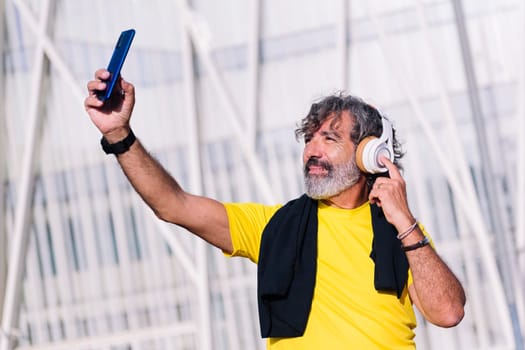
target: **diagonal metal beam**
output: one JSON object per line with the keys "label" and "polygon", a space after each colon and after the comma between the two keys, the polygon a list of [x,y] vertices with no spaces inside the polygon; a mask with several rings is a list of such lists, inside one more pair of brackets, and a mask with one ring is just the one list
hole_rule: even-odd
{"label": "diagonal metal beam", "polygon": [[24,23],[30,30],[33,34],[39,38],[39,43],[54,68],[64,81],[68,85],[73,96],[77,101],[80,107],[81,105],[82,107],[85,95],[83,87],[78,84],[71,70],[65,62],[55,47],[55,45],[46,33],[41,32],[39,22],[33,15],[29,7],[21,0],[12,0],[12,2],[16,7],[19,12]]}

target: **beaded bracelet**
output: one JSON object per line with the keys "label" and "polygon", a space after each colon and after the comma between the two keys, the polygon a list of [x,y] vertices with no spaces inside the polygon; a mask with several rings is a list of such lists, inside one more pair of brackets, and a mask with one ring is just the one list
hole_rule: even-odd
{"label": "beaded bracelet", "polygon": [[418,223],[417,218],[414,223],[405,231],[397,235],[397,239],[400,240],[402,240],[408,236],[409,234],[413,232],[416,227]]}

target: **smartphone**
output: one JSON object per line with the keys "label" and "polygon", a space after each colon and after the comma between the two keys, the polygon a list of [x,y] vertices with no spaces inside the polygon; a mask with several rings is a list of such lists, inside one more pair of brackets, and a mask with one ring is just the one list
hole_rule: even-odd
{"label": "smartphone", "polygon": [[122,31],[119,37],[115,47],[110,61],[106,69],[110,72],[110,76],[108,80],[106,80],[107,85],[105,90],[98,93],[97,94],[98,99],[102,101],[109,99],[112,93],[120,73],[122,67],[130,47],[135,34],[135,30],[133,29]]}

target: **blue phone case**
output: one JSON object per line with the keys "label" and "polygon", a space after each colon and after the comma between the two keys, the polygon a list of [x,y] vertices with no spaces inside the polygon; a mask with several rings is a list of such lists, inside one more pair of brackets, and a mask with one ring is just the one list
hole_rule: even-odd
{"label": "blue phone case", "polygon": [[121,33],[115,47],[110,61],[108,65],[107,69],[111,74],[107,81],[107,86],[105,90],[97,94],[97,96],[100,100],[104,101],[110,98],[124,62],[130,47],[136,31],[133,29],[131,29],[121,32]]}

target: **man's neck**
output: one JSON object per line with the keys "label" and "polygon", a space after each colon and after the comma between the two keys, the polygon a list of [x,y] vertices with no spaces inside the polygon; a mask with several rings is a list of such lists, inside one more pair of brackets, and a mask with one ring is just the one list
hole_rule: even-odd
{"label": "man's neck", "polygon": [[368,190],[365,176],[361,176],[357,183],[340,193],[336,195],[326,199],[321,200],[327,205],[339,208],[346,209],[353,209],[358,207],[365,203],[368,199]]}

